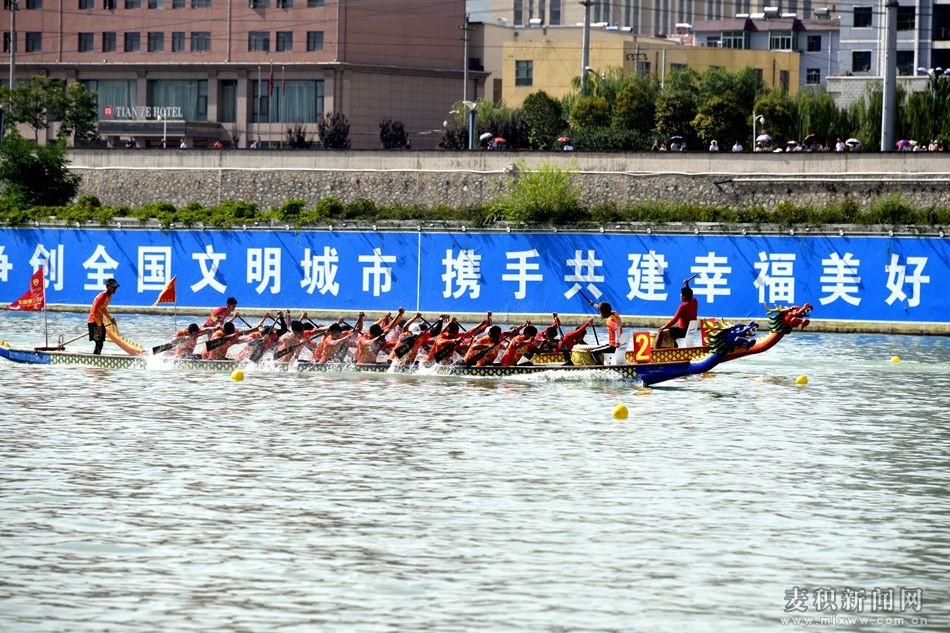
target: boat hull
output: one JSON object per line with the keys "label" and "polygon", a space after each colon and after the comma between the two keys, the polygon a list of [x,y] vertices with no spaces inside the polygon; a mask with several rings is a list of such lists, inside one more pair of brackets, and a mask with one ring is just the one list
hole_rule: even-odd
{"label": "boat hull", "polygon": [[612,377],[649,385],[711,370],[721,359],[721,355],[709,354],[701,361],[669,363],[576,366],[527,364],[510,366],[492,365],[466,367],[462,365],[438,365],[424,368],[391,366],[387,363],[364,364],[334,363],[321,364],[304,361],[292,363],[266,363],[256,364],[249,361],[215,360],[165,359],[155,357],[78,353],[59,351],[40,351],[0,347],[0,357],[12,362],[25,364],[90,366],[108,369],[143,369],[151,367],[213,372],[232,372],[236,369],[257,368],[264,370],[286,370],[304,372],[418,373],[423,372],[439,375],[497,378],[529,375],[547,372],[561,372],[561,376],[588,372],[605,372]]}

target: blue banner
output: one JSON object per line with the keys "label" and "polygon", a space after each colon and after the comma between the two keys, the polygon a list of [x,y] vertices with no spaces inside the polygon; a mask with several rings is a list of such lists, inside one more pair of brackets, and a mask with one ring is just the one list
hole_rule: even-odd
{"label": "blue banner", "polygon": [[943,238],[814,236],[723,236],[610,233],[540,233],[261,231],[176,231],[21,228],[0,230],[0,304],[5,305],[24,293],[34,270],[44,266],[48,304],[88,305],[111,276],[122,285],[112,304],[120,306],[151,306],[172,276],[176,278],[178,306],[215,307],[234,295],[244,308],[294,308],[339,311],[390,311],[400,306],[429,313],[478,313],[490,310],[500,314],[591,313],[586,300],[609,301],[623,316],[670,316],[679,302],[679,289],[688,277],[703,315],[742,318],[763,314],[763,305],[812,303],[816,318],[855,321],[946,322],[950,304],[946,290],[950,276],[950,240]]}

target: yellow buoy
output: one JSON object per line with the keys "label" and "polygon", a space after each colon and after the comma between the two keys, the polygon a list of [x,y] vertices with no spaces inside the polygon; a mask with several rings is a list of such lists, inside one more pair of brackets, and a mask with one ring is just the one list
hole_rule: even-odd
{"label": "yellow buoy", "polygon": [[895,355],[891,357],[891,362],[897,364],[895,363],[899,363],[901,361],[900,357]]}
{"label": "yellow buoy", "polygon": [[238,382],[244,380],[245,376],[243,370],[237,369],[232,372],[231,377],[232,381]]}
{"label": "yellow buoy", "polygon": [[612,414],[614,419],[627,419],[629,413],[627,407],[619,403],[613,410]]}
{"label": "yellow buoy", "polygon": [[795,384],[800,385],[804,385],[808,383],[808,379],[807,376],[803,375],[799,375],[795,380]]}

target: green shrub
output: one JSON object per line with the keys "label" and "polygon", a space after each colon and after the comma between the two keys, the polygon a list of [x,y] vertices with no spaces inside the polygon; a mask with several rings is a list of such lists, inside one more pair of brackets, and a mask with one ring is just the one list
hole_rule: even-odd
{"label": "green shrub", "polygon": [[546,163],[533,170],[527,169],[521,164],[515,179],[509,184],[508,191],[496,201],[495,208],[509,223],[542,223],[559,224],[572,222],[582,211],[579,188],[572,183],[570,171]]}

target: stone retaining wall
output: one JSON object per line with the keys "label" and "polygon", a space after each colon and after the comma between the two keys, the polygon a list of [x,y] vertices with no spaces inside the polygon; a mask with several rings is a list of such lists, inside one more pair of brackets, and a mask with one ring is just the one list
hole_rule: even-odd
{"label": "stone retaining wall", "polygon": [[301,198],[309,206],[331,195],[347,203],[364,197],[381,205],[408,204],[462,208],[490,201],[500,195],[521,170],[547,163],[571,170],[584,199],[591,205],[655,201],[690,202],[706,206],[773,207],[782,202],[820,206],[850,197],[863,208],[878,198],[899,194],[904,201],[918,207],[950,207],[950,153],[847,154],[669,154],[580,154],[496,152],[333,152],[108,150],[104,151],[75,151],[70,154],[71,169],[83,177],[80,195],[95,194],[104,204],[137,207],[150,202],[167,201],[180,207],[192,201],[207,206],[231,199],[253,202],[264,208]]}

